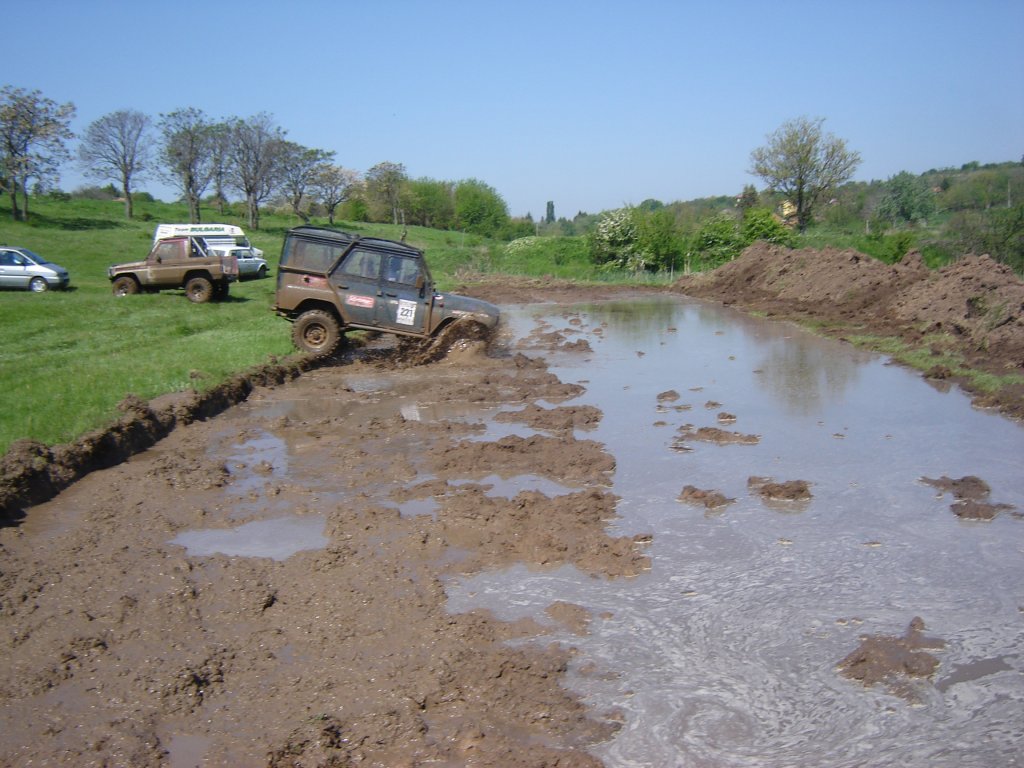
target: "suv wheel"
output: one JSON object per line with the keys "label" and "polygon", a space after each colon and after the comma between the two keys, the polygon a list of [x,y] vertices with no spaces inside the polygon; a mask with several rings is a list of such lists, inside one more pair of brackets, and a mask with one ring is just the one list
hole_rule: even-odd
{"label": "suv wheel", "polygon": [[135,279],[129,276],[121,276],[114,280],[112,287],[113,295],[119,297],[130,295],[138,293],[140,289],[138,284]]}
{"label": "suv wheel", "polygon": [[185,285],[185,291],[188,299],[194,303],[205,303],[211,300],[214,293],[214,289],[210,280],[204,277],[192,277]]}
{"label": "suv wheel", "polygon": [[292,338],[294,345],[301,351],[312,357],[320,357],[328,355],[334,352],[341,340],[341,330],[338,320],[331,314],[322,310],[310,310],[300,315],[293,325]]}

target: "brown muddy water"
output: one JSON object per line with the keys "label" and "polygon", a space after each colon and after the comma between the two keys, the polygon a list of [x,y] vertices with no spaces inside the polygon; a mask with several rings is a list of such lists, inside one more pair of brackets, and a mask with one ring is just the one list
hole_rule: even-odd
{"label": "brown muddy water", "polygon": [[[939,389],[887,360],[782,324],[760,321],[724,308],[677,298],[505,308],[503,320],[512,346],[545,356],[560,380],[586,387],[573,404],[594,405],[604,413],[598,428],[577,435],[604,443],[617,462],[610,488],[620,499],[611,535],[653,534],[650,571],[629,579],[596,579],[569,566],[547,571],[517,566],[448,581],[450,611],[486,608],[502,619],[531,618],[553,630],[535,643],[556,640],[576,649],[567,685],[598,713],[616,712],[623,726],[613,739],[590,750],[609,766],[1011,766],[1024,761],[1024,428],[993,413],[978,411],[960,391]],[[291,519],[260,492],[269,479],[284,480],[302,452],[267,431],[255,431],[234,448],[239,467],[232,491],[252,499],[236,508],[242,518],[258,509],[264,519],[231,529],[184,531],[172,542],[199,556],[215,552],[276,558],[323,545],[325,520],[314,515]],[[885,685],[866,687],[841,675],[837,665],[868,635],[901,635],[915,616],[945,645],[930,651],[940,663],[932,678],[909,678],[901,690]],[[531,434],[525,426],[494,421],[495,412],[467,404],[423,405],[410,398],[387,398],[397,372],[348,379],[352,390],[381,394],[381,412],[398,410],[406,420],[459,420],[480,425],[472,441]],[[989,521],[963,520],[954,513],[954,498],[922,480],[971,476],[986,482],[998,513]],[[533,476],[473,478],[503,497],[531,488],[552,496],[579,490]],[[279,400],[244,405],[271,419],[331,405]],[[550,353],[550,342],[531,350],[531,333],[556,331],[590,346]],[[809,494],[775,501],[759,493],[765,481],[805,483]],[[588,619],[566,626],[546,613],[558,601],[586,608]],[[711,507],[679,500],[685,487],[721,494],[729,503]],[[435,500],[398,503],[404,516],[436,514]]]}
{"label": "brown muddy water", "polygon": [[[554,635],[578,650],[568,684],[599,712],[619,710],[624,725],[614,739],[592,750],[609,766],[1003,766],[1024,764],[1024,462],[1024,428],[995,414],[976,410],[960,391],[937,389],[910,370],[784,324],[764,322],[720,307],[682,300],[644,300],[554,308],[537,305],[504,315],[517,338],[526,338],[537,326],[587,340],[592,350],[547,355],[553,373],[587,388],[578,401],[603,410],[601,426],[585,436],[603,442],[618,462],[611,490],[621,498],[612,535],[653,534],[651,571],[633,579],[599,580],[568,567],[540,572],[514,567],[448,583],[450,611],[486,607],[505,620],[528,616],[553,626],[544,610],[557,600],[582,606],[591,614],[585,630]],[[910,678],[900,696],[886,685],[865,687],[842,676],[836,666],[868,635],[900,635],[916,615],[943,644],[933,678]],[[956,499],[921,481],[976,476],[989,485],[991,503],[1007,505],[990,521],[959,519],[951,506]],[[749,478],[806,481],[810,499],[765,501]],[[684,486],[721,493],[733,503],[711,509],[678,500]],[[699,440],[702,426],[758,438],[735,444]]]}

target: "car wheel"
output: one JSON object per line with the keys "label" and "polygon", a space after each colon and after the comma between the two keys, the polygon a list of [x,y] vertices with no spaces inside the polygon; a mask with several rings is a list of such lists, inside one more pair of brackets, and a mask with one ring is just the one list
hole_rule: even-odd
{"label": "car wheel", "polygon": [[311,357],[321,357],[329,355],[335,351],[340,342],[342,334],[338,320],[331,314],[322,310],[311,310],[300,315],[293,325],[292,338],[294,345],[301,351]]}
{"label": "car wheel", "polygon": [[205,303],[210,301],[214,293],[214,287],[210,280],[204,277],[194,277],[187,281],[185,288],[186,295],[191,302],[196,303]]}
{"label": "car wheel", "polygon": [[33,277],[29,284],[29,287],[31,291],[38,293],[46,292],[49,287],[44,278],[40,277]]}
{"label": "car wheel", "polygon": [[267,268],[264,266],[260,266],[257,272],[257,278],[260,279],[267,277]]}
{"label": "car wheel", "polygon": [[140,289],[139,285],[134,278],[127,276],[123,276],[116,279],[112,285],[112,291],[114,296],[121,297],[138,293]]}

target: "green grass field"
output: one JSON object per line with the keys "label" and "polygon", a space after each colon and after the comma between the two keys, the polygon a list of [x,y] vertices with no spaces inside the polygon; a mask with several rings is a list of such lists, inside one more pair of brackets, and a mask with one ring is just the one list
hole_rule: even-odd
{"label": "green grass field", "polygon": [[[27,437],[50,445],[72,441],[87,431],[109,424],[118,416],[116,405],[129,393],[147,400],[167,392],[214,387],[238,372],[292,353],[289,324],[272,313],[275,268],[286,230],[300,222],[294,217],[264,213],[259,231],[250,231],[242,218],[203,210],[203,220],[242,225],[254,245],[262,249],[271,266],[271,279],[235,283],[228,301],[198,305],[190,303],[180,290],[115,299],[105,271],[110,264],[143,259],[149,251],[156,223],[188,221],[185,205],[138,202],[134,221],[125,220],[123,205],[115,201],[30,199],[30,222],[13,222],[7,201],[0,201],[0,243],[28,248],[67,268],[71,275],[71,291],[40,293],[0,290],[0,384],[6,401],[0,419],[0,456],[16,440]],[[585,280],[628,280],[631,276],[600,274],[590,263],[580,240],[533,239],[514,247],[467,234],[410,227],[407,242],[426,251],[432,272],[441,289],[451,289],[468,273],[502,273],[555,276]],[[339,222],[338,228],[378,237],[400,239],[403,227]]]}

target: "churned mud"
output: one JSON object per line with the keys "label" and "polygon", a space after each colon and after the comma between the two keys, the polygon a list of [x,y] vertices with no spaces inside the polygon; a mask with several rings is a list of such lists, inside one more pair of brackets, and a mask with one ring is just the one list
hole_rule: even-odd
{"label": "churned mud", "polygon": [[[64,447],[18,442],[0,462],[0,641],[5,669],[0,678],[0,765],[100,766],[601,765],[587,748],[608,739],[622,726],[621,713],[590,711],[562,683],[574,649],[542,641],[550,629],[532,620],[502,621],[483,611],[448,612],[445,579],[512,564],[541,569],[570,565],[597,580],[629,579],[650,569],[650,535],[611,536],[618,500],[608,487],[616,459],[587,435],[603,418],[598,408],[569,403],[584,387],[559,381],[542,358],[481,338],[452,338],[440,350],[372,341],[320,362],[272,361],[205,394],[176,394],[147,403],[127,396],[115,424]],[[849,253],[778,252],[757,247],[711,277],[682,280],[675,290],[726,301],[782,317],[830,313],[822,319],[849,329],[912,337],[934,334],[937,354],[949,345],[999,372],[1022,372],[1021,281],[980,257],[932,274],[911,258],[892,268]],[[843,675],[905,695],[907,680],[934,674],[936,646],[916,619],[902,638],[870,637],[839,666]],[[550,281],[499,281],[470,283],[462,291],[501,303],[581,301],[617,291]],[[682,428],[673,445],[737,445],[738,457],[761,437],[728,430],[736,416],[707,401],[721,427]],[[999,512],[982,480],[922,479],[952,496],[954,513],[971,518]],[[808,481],[751,477],[748,487],[768,504],[801,505],[813,495]],[[586,356],[590,346],[570,328],[539,327],[528,346]],[[593,617],[580,605],[553,600],[544,615],[575,636],[586,637]],[[734,501],[715,489],[685,485],[678,501],[717,513]],[[467,404],[484,409],[511,434],[487,440],[479,423],[459,416]],[[1019,392],[1010,386],[983,402],[1023,414]],[[506,488],[503,482],[519,476],[537,477],[562,490]],[[677,391],[657,395],[658,411],[686,410]],[[211,552],[194,543],[217,541]]]}

